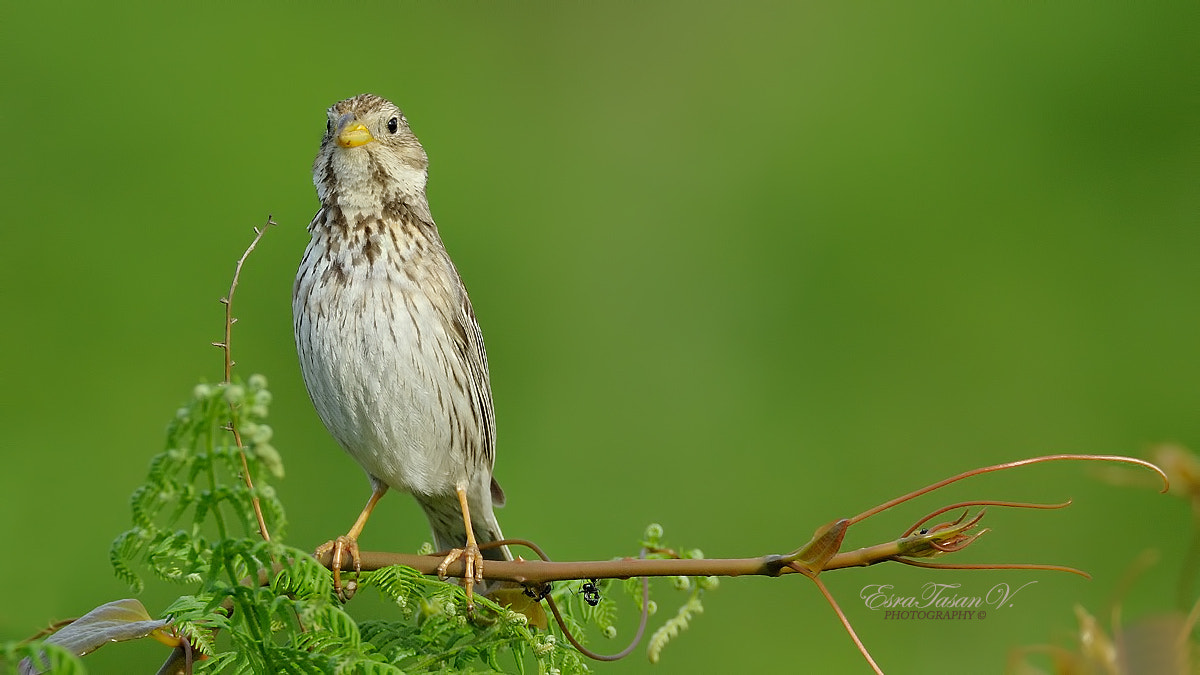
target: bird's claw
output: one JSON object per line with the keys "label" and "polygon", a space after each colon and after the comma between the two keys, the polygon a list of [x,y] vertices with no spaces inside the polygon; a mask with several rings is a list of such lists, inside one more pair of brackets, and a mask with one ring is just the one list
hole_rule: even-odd
{"label": "bird's claw", "polygon": [[467,601],[466,607],[468,612],[474,612],[473,594],[474,584],[483,582],[483,557],[477,545],[470,542],[463,548],[457,548],[450,550],[437,569],[439,579],[445,581],[447,577],[447,570],[450,564],[462,557],[465,568],[463,578]]}
{"label": "bird's claw", "polygon": [[356,538],[343,535],[318,547],[314,553],[314,557],[320,558],[326,554],[332,552],[330,567],[333,577],[333,588],[339,599],[346,603],[354,594],[357,587],[356,581],[350,580],[344,587],[341,581],[342,564],[347,553],[352,561],[353,570],[356,574],[361,572],[361,561]]}

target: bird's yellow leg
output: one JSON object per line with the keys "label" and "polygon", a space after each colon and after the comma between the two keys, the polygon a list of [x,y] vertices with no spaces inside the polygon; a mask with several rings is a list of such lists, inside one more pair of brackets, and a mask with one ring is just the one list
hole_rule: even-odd
{"label": "bird's yellow leg", "polygon": [[344,558],[349,555],[356,573],[362,571],[357,540],[377,503],[387,491],[387,486],[373,481],[373,490],[370,498],[348,533],[318,547],[313,555],[319,558],[332,550],[331,566],[334,589],[340,599],[346,601],[354,595],[355,585],[342,587],[340,574]]}
{"label": "bird's yellow leg", "polygon": [[458,548],[452,549],[438,567],[438,574],[440,579],[445,580],[447,567],[459,558],[463,558],[465,568],[463,577],[467,600],[467,612],[474,611],[473,597],[474,584],[483,582],[483,558],[478,546],[472,527],[466,490],[463,486],[457,486],[456,491],[461,506],[466,532],[466,542],[464,548]]}

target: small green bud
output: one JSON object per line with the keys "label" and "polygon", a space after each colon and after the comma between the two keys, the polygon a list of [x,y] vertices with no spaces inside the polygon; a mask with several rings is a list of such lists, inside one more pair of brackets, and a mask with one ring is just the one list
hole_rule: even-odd
{"label": "small green bud", "polygon": [[284,477],[284,469],[281,456],[277,449],[272,445],[268,443],[259,443],[254,446],[254,453],[268,471],[274,476],[280,479]]}
{"label": "small green bud", "polygon": [[212,386],[206,383],[202,383],[196,385],[193,389],[193,397],[197,400],[207,400],[212,394]]}
{"label": "small green bud", "polygon": [[556,644],[556,638],[552,635],[542,635],[537,639],[533,648],[536,656],[544,656],[550,653],[554,648]]}
{"label": "small green bud", "polygon": [[224,397],[227,402],[233,404],[241,403],[245,397],[245,391],[243,386],[231,384],[224,388]]}
{"label": "small green bud", "polygon": [[604,637],[608,639],[612,639],[616,637],[618,632],[616,627],[612,625],[609,625],[604,628],[602,633]]}
{"label": "small green bud", "polygon": [[263,405],[255,404],[248,409],[248,415],[255,418],[260,419],[266,418],[269,414],[269,410],[267,406]]}
{"label": "small green bud", "polygon": [[644,537],[647,541],[654,542],[660,540],[664,533],[663,528],[659,523],[653,523],[648,525],[644,533]]}
{"label": "small green bud", "polygon": [[717,576],[708,576],[704,577],[697,577],[697,585],[703,590],[715,590],[719,587],[720,581]]}
{"label": "small green bud", "polygon": [[440,610],[440,605],[426,598],[419,598],[419,610],[421,615],[426,616],[433,616],[441,613]]}
{"label": "small green bud", "polygon": [[248,379],[247,383],[250,389],[254,391],[260,391],[267,388],[267,378],[261,374],[252,374]]}
{"label": "small green bud", "polygon": [[187,407],[182,407],[177,409],[176,414],[176,418],[182,421],[188,419],[190,415],[190,411]]}
{"label": "small green bud", "polygon": [[251,438],[252,442],[256,444],[266,443],[270,441],[273,435],[273,429],[269,425],[263,424],[255,425],[253,432],[247,431],[247,435]]}
{"label": "small green bud", "polygon": [[700,549],[696,548],[688,551],[683,555],[684,558],[693,559],[704,559],[704,552]]}
{"label": "small green bud", "polygon": [[685,591],[690,590],[692,583],[690,578],[686,576],[674,576],[672,579],[672,584],[675,589],[681,591]]}
{"label": "small green bud", "polygon": [[652,615],[656,614],[657,610],[657,604],[655,600],[650,600],[647,604],[647,614]]}
{"label": "small green bud", "polygon": [[438,605],[424,598],[419,598],[416,614],[416,622],[419,627],[423,625],[428,619],[437,615],[440,613]]}
{"label": "small green bud", "polygon": [[256,405],[269,406],[273,399],[273,396],[269,390],[259,390],[252,395]]}
{"label": "small green bud", "polygon": [[430,555],[435,552],[432,543],[428,542],[424,542],[417,551],[417,555]]}

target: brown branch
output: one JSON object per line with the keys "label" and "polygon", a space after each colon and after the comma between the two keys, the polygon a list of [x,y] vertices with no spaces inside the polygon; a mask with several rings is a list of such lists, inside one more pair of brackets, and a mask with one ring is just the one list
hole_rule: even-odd
{"label": "brown branch", "polygon": [[[484,569],[484,578],[514,582],[534,587],[553,581],[588,579],[676,576],[776,576],[801,571],[808,577],[824,571],[872,565],[887,561],[912,562],[912,558],[926,558],[962,551],[982,533],[966,535],[982,519],[982,511],[965,523],[965,515],[956,522],[938,525],[916,534],[908,530],[898,539],[846,552],[840,550],[847,527],[911,499],[972,476],[1045,462],[1071,460],[1104,461],[1132,464],[1150,469],[1162,478],[1166,491],[1167,477],[1159,467],[1147,461],[1123,456],[1093,455],[1053,455],[1024,459],[964,472],[884,503],[852,518],[835,521],[819,529],[811,541],[790,554],[718,559],[634,559],[556,562],[545,560],[488,561]],[[361,570],[370,571],[397,564],[409,566],[426,575],[436,574],[445,554],[422,555],[364,551],[360,554]],[[939,509],[917,522],[922,523],[947,510],[965,505],[986,505],[1023,508],[1061,508],[1071,503],[1046,505],[988,500],[962,503]],[[1081,571],[1061,566],[1022,563],[989,565],[957,565],[957,569],[1040,569],[1062,571],[1088,576]],[[457,561],[444,570],[445,575],[462,578],[465,563]],[[327,567],[331,565],[331,553],[318,556],[319,562]],[[494,544],[525,544],[520,540],[508,540]],[[920,563],[927,567],[949,566]]]}
{"label": "brown branch", "polygon": [[[774,577],[798,572],[786,564],[782,555],[765,555],[760,557],[687,559],[644,559],[630,558],[596,561],[543,561],[539,560],[487,561],[484,567],[484,579],[509,581],[531,586],[557,581],[592,579],[625,579],[637,577],[698,576],[767,576]],[[902,543],[894,541],[833,555],[820,569],[825,571],[872,565],[893,560],[904,555]],[[371,571],[394,565],[406,565],[425,575],[435,575],[444,555],[424,555],[366,551],[360,551],[361,570]],[[446,576],[460,578],[464,575],[463,562],[456,561],[447,568]],[[317,557],[319,563],[327,567],[331,564],[331,552]]]}
{"label": "brown branch", "polygon": [[[509,581],[532,586],[555,581],[587,579],[676,576],[734,576],[755,575],[778,576],[781,571],[780,556],[767,556],[760,558],[722,559],[641,559],[633,558],[599,561],[574,561],[560,562],[536,560],[499,561],[487,560],[484,568],[484,579]],[[425,575],[436,575],[438,566],[445,559],[444,555],[423,555],[365,551],[360,551],[361,570],[370,571],[397,564],[411,567]],[[462,561],[455,561],[446,570],[447,576],[462,578],[465,571]],[[331,564],[331,551],[317,557],[318,562],[327,567]]]}

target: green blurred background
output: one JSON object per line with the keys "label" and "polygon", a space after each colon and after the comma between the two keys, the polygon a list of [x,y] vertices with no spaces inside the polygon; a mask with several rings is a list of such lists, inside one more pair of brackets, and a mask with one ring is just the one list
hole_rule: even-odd
{"label": "green blurred background", "polygon": [[[129,592],[110,572],[107,544],[129,524],[127,500],[195,381],[220,379],[220,305],[236,258],[269,213],[279,222],[249,262],[236,303],[235,355],[243,374],[266,373],[275,397],[272,422],[289,474],[279,487],[291,521],[286,540],[307,549],[346,529],[369,492],[361,471],[328,437],[308,402],[295,362],[288,298],[316,200],[309,172],[330,103],[367,90],[400,103],[431,156],[431,208],[471,292],[489,347],[499,426],[498,476],[510,499],[500,518],[508,535],[533,538],[562,560],[629,555],[647,522],[662,522],[670,541],[717,558],[793,549],[818,525],[969,467],[1051,452],[1141,453],[1160,440],[1200,446],[1199,314],[1200,4],[1150,3],[795,4],[791,5],[376,3],[218,8],[142,3],[9,3],[0,11],[5,222],[0,234],[5,310],[2,411],[0,639],[14,639]],[[1094,580],[1044,573],[938,573],[886,565],[824,577],[888,673],[998,672],[1012,646],[1070,640],[1077,601],[1099,614],[1137,552],[1156,547],[1164,559],[1125,599],[1126,621],[1171,608],[1191,523],[1185,501],[1099,481],[1087,467],[1072,464],[988,477],[855,528],[851,547],[890,538],[926,509],[966,497],[1077,501],[1066,513],[992,512],[992,532],[961,560],[1051,562],[1087,568]],[[817,592],[803,580],[727,579],[688,632],[666,651],[658,672],[784,669],[862,673],[866,668]],[[885,622],[857,599],[862,586],[885,583],[911,594],[928,580],[964,583],[963,593],[980,595],[997,582],[1039,581],[982,623]],[[362,539],[365,549],[413,550],[429,535],[410,498],[390,495]],[[95,655],[95,672],[123,672],[128,658],[152,668],[161,647],[113,645]],[[182,589],[152,582],[142,599],[154,614]],[[597,673],[650,672],[642,651]],[[664,614],[677,605],[665,588],[658,599]]]}

